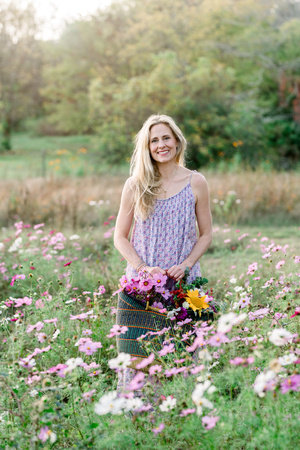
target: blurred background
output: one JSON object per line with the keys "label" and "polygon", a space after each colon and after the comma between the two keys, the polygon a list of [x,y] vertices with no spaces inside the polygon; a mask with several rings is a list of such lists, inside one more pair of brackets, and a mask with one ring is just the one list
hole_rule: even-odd
{"label": "blurred background", "polygon": [[6,226],[18,219],[35,223],[46,221],[51,226],[78,228],[98,226],[99,220],[117,212],[122,186],[128,174],[134,136],[151,113],[163,113],[171,115],[182,129],[188,141],[187,167],[201,171],[208,179],[215,223],[248,224],[299,225],[300,209],[299,170],[300,142],[300,2],[295,0],[191,0],[45,1],[0,0],[0,226]]}

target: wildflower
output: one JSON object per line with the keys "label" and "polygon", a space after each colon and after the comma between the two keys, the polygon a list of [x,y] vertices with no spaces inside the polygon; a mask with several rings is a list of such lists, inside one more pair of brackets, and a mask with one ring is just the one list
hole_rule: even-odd
{"label": "wildflower", "polygon": [[254,274],[257,271],[258,267],[258,263],[256,262],[253,263],[248,266],[247,276],[248,275]]}
{"label": "wildflower", "polygon": [[154,281],[150,279],[141,279],[139,282],[139,289],[143,292],[150,291],[154,284]]}
{"label": "wildflower", "polygon": [[271,333],[269,337],[269,341],[273,343],[273,344],[277,346],[282,346],[292,341],[293,336],[290,332],[285,329],[281,328],[278,329],[274,329]]}
{"label": "wildflower", "polygon": [[144,385],[144,381],[145,375],[143,372],[138,372],[131,381],[127,387],[130,391],[140,390]]}
{"label": "wildflower", "polygon": [[281,390],[282,393],[284,394],[290,390],[299,392],[298,391],[300,390],[300,376],[299,374],[296,374],[292,375],[283,381],[280,386]]}
{"label": "wildflower", "polygon": [[233,312],[229,312],[228,314],[225,314],[220,317],[218,321],[218,325],[217,329],[219,333],[226,333],[230,331],[234,325],[237,325],[243,322],[243,320],[247,317],[245,313],[238,315]]}
{"label": "wildflower", "polygon": [[159,407],[162,412],[165,412],[170,411],[170,410],[175,408],[177,401],[173,396],[168,396],[162,403]]}
{"label": "wildflower", "polygon": [[296,361],[297,361],[298,357],[293,353],[290,353],[278,358],[279,362],[282,366],[284,366],[292,364]]}
{"label": "wildflower", "polygon": [[167,280],[167,276],[166,275],[158,274],[154,274],[153,277],[154,285],[157,286],[164,286]]}
{"label": "wildflower", "polygon": [[238,303],[238,305],[241,307],[239,308],[244,308],[250,304],[250,299],[247,295],[243,297],[242,297]]}
{"label": "wildflower", "polygon": [[181,417],[185,417],[190,414],[192,414],[197,410],[194,408],[187,408],[189,409],[185,409],[181,411],[180,416]]}
{"label": "wildflower", "polygon": [[162,366],[160,365],[154,365],[150,367],[149,370],[149,375],[153,375],[162,371]]}
{"label": "wildflower", "polygon": [[138,364],[136,366],[137,369],[141,369],[146,367],[146,366],[150,364],[154,361],[155,356],[152,352],[149,356],[149,357],[146,358]]}
{"label": "wildflower", "polygon": [[229,340],[225,334],[220,332],[217,332],[209,338],[208,343],[212,346],[219,346],[223,343],[225,343],[229,342]]}
{"label": "wildflower", "polygon": [[111,391],[106,394],[100,398],[100,399],[95,405],[95,409],[96,414],[103,415],[110,413],[115,415],[119,415],[122,414],[122,411],[124,407],[126,399],[122,398],[117,398],[117,392],[115,391]]}
{"label": "wildflower", "polygon": [[93,389],[89,391],[82,394],[82,397],[81,402],[86,401],[89,403],[93,400],[93,396],[96,392],[96,389]]}
{"label": "wildflower", "polygon": [[129,366],[131,362],[131,356],[128,354],[121,352],[117,357],[108,361],[108,364],[111,369],[123,369]]}
{"label": "wildflower", "polygon": [[11,281],[10,284],[12,286],[14,286],[14,284],[17,279],[21,279],[23,280],[27,277],[23,274],[17,274],[13,276]]}
{"label": "wildflower", "polygon": [[41,343],[45,341],[47,339],[47,335],[44,333],[36,333],[36,337],[38,338],[39,342],[41,342]]}
{"label": "wildflower", "polygon": [[201,415],[204,407],[211,409],[213,408],[213,404],[207,399],[203,396],[204,392],[201,384],[197,384],[192,394],[192,399],[195,404],[197,408],[197,415]]}
{"label": "wildflower", "polygon": [[253,320],[265,318],[264,317],[269,314],[269,308],[262,308],[253,312],[251,310],[248,314],[248,316],[249,320]]}
{"label": "wildflower", "polygon": [[199,297],[199,290],[197,289],[193,289],[195,290],[190,290],[187,292],[187,296],[185,298],[189,305],[193,310],[194,312],[198,310],[200,311],[203,309],[207,309],[210,305],[205,301],[207,297],[207,295],[202,295],[204,296]]}
{"label": "wildflower", "polygon": [[46,442],[49,439],[51,443],[54,443],[56,440],[56,434],[49,429],[48,426],[44,426],[46,427],[42,427],[38,436],[38,437],[42,442]]}
{"label": "wildflower", "polygon": [[81,365],[83,362],[82,358],[71,358],[67,360],[65,364],[66,364],[67,367],[64,369],[64,373],[66,374],[72,372],[76,367],[81,366]]}
{"label": "wildflower", "polygon": [[86,336],[91,335],[92,334],[92,330],[88,329],[86,329],[82,331],[82,334]]}
{"label": "wildflower", "polygon": [[204,428],[208,430],[215,427],[216,424],[219,420],[219,416],[206,416],[202,417],[202,424],[204,427]]}
{"label": "wildflower", "polygon": [[275,267],[276,267],[277,270],[281,268],[285,263],[285,260],[282,260],[278,262]]}
{"label": "wildflower", "polygon": [[164,423],[162,423],[156,428],[152,429],[152,432],[156,435],[164,430],[165,426]]}
{"label": "wildflower", "polygon": [[117,324],[116,324],[110,329],[110,332],[107,336],[107,337],[112,338],[112,337],[120,335],[126,333],[128,331],[128,327],[126,326],[121,326]]}
{"label": "wildflower", "polygon": [[158,352],[159,356],[164,356],[170,353],[174,352],[175,348],[175,345],[172,343],[168,345],[166,345]]}
{"label": "wildflower", "polygon": [[260,373],[256,378],[253,386],[255,391],[259,397],[264,397],[267,385],[270,381],[275,379],[276,375],[274,371],[270,370],[266,372]]}
{"label": "wildflower", "polygon": [[27,357],[25,358],[21,358],[19,362],[19,366],[20,364],[23,368],[30,369],[35,366],[36,363],[34,358]]}
{"label": "wildflower", "polygon": [[87,338],[85,342],[79,345],[78,350],[85,353],[87,355],[91,355],[96,352],[99,348],[102,348],[102,346],[101,342],[93,342],[91,339]]}
{"label": "wildflower", "polygon": [[32,331],[36,329],[38,331],[39,331],[44,327],[44,323],[39,321],[40,322],[38,322],[34,325],[28,325],[27,329],[26,330],[27,333],[31,333]]}

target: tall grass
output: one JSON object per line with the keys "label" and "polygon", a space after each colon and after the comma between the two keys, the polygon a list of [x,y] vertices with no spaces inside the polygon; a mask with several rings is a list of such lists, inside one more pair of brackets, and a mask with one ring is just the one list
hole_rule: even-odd
{"label": "tall grass", "polygon": [[[30,178],[23,180],[0,180],[0,225],[6,226],[21,218],[34,223],[44,221],[56,227],[72,226],[74,230],[87,226],[97,226],[107,213],[108,209],[114,214],[117,212],[122,188],[126,175],[101,174],[103,175],[76,178],[70,177]],[[236,174],[204,173],[209,183],[212,209],[214,220],[223,223],[233,224],[238,222],[251,224],[272,222],[281,225],[298,223],[300,216],[300,203],[299,176],[295,173],[281,173],[241,172]]]}

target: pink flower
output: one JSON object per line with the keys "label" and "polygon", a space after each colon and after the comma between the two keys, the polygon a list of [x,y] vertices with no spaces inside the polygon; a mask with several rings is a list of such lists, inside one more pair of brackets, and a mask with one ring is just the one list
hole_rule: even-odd
{"label": "pink flower", "polygon": [[80,367],[84,368],[84,370],[88,372],[88,371],[92,369],[96,369],[100,367],[100,365],[94,362],[90,363],[92,364],[87,364],[83,362],[84,363],[80,364]]}
{"label": "pink flower", "polygon": [[26,278],[24,274],[17,274],[13,276],[11,281],[10,284],[12,286],[14,286],[15,280],[19,279],[23,279],[24,280]]}
{"label": "pink flower", "polygon": [[217,332],[209,338],[208,343],[212,346],[219,346],[223,343],[225,343],[229,342],[229,340],[225,334],[220,332]]}
{"label": "pink flower", "polygon": [[265,317],[268,313],[269,315],[269,308],[262,308],[253,312],[251,310],[248,314],[249,321],[250,320],[261,319]]}
{"label": "pink flower", "polygon": [[149,370],[149,375],[153,375],[162,371],[162,366],[160,365],[154,365],[150,367]]}
{"label": "pink flower", "polygon": [[216,424],[219,420],[219,416],[206,416],[202,417],[202,424],[204,427],[204,428],[208,430],[215,427]]}
{"label": "pink flower", "polygon": [[99,375],[100,371],[98,370],[96,370],[88,374],[89,377],[93,377]]}
{"label": "pink flower", "polygon": [[38,331],[39,331],[44,327],[44,323],[42,322],[38,322],[34,325],[28,325],[28,326],[26,330],[27,333],[31,333],[32,331],[36,329]]}
{"label": "pink flower", "polygon": [[149,357],[146,358],[138,364],[136,366],[137,369],[141,369],[144,368],[150,364],[154,361],[155,356],[152,352],[149,356]]}
{"label": "pink flower", "polygon": [[35,304],[35,306],[37,309],[41,309],[44,308],[44,304],[42,300],[40,299],[38,299]]}
{"label": "pink flower", "polygon": [[167,276],[165,275],[159,274],[155,274],[153,275],[154,285],[157,286],[164,286],[167,280]]}
{"label": "pink flower", "polygon": [[170,353],[174,352],[175,348],[175,345],[172,343],[168,345],[166,345],[158,352],[159,356],[164,356]]}
{"label": "pink flower", "polygon": [[156,435],[160,433],[164,430],[165,427],[164,423],[162,423],[156,428],[152,429],[152,432]]}
{"label": "pink flower", "polygon": [[92,340],[88,339],[87,340],[87,341],[80,345],[79,346],[78,348],[80,352],[84,352],[87,355],[91,355],[97,351],[98,349],[102,347],[102,344],[99,342],[93,342]]}
{"label": "pink flower", "polygon": [[112,337],[120,335],[126,333],[128,331],[128,327],[126,326],[122,326],[115,324],[111,329],[109,335],[108,333],[107,337],[112,338]]}
{"label": "pink flower", "polygon": [[36,335],[39,341],[40,342],[42,343],[43,342],[47,339],[47,335],[44,333],[36,333]]}
{"label": "pink flower", "polygon": [[66,263],[63,265],[65,267],[71,265],[72,261],[70,261]]}
{"label": "pink flower", "polygon": [[254,274],[257,271],[258,267],[258,266],[257,262],[255,262],[253,263],[248,266],[247,276],[248,275]]}
{"label": "pink flower", "polygon": [[197,410],[194,408],[187,408],[189,409],[185,409],[181,411],[180,416],[181,417],[185,417],[190,414],[192,414]]}
{"label": "pink flower", "polygon": [[154,281],[150,279],[141,279],[139,283],[139,289],[144,292],[150,291],[154,284]]}
{"label": "pink flower", "polygon": [[145,374],[142,372],[138,372],[132,380],[128,386],[129,391],[133,391],[141,389],[143,387],[144,383]]}
{"label": "pink flower", "polygon": [[294,374],[287,378],[282,382],[280,387],[283,394],[291,390],[293,391],[297,391],[298,392],[300,388],[300,375],[298,374]]}
{"label": "pink flower", "polygon": [[82,334],[86,336],[91,335],[92,334],[92,330],[88,329],[86,329],[82,331]]}
{"label": "pink flower", "polygon": [[87,401],[89,403],[93,400],[93,396],[96,392],[96,389],[93,389],[89,391],[82,394],[82,400],[80,401]]}
{"label": "pink flower", "polygon": [[282,260],[278,262],[275,267],[277,268],[275,269],[279,269],[285,264],[285,260]]}

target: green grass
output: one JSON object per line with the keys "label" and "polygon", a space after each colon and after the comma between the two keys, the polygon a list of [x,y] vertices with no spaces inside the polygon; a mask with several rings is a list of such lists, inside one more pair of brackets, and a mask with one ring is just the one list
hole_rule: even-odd
{"label": "green grass", "polygon": [[[128,165],[111,166],[104,162],[98,146],[98,137],[94,135],[51,136],[32,136],[27,133],[17,133],[12,136],[12,150],[0,154],[0,176],[2,180],[17,179],[22,179],[47,176],[62,177],[70,176],[81,177],[91,175],[107,173],[108,171],[112,174],[124,174],[128,173]],[[61,154],[60,150],[68,150]],[[86,149],[86,152],[81,150],[82,148]]]}
{"label": "green grass", "polygon": [[[0,254],[7,270],[8,281],[0,280],[2,302],[10,298],[32,297],[34,303],[17,308],[25,315],[16,322],[7,322],[2,319],[12,317],[16,310],[1,308],[0,323],[0,350],[3,355],[0,368],[0,380],[4,394],[0,412],[0,448],[44,448],[143,449],[212,449],[245,450],[268,449],[292,450],[298,446],[299,395],[295,392],[282,394],[278,387],[261,398],[253,392],[253,383],[258,373],[268,368],[271,360],[295,350],[295,344],[277,347],[268,341],[268,332],[272,330],[273,313],[256,321],[245,320],[242,325],[234,328],[229,336],[255,336],[264,338],[255,344],[246,344],[241,340],[209,349],[211,353],[217,352],[219,356],[212,360],[218,364],[195,375],[162,378],[161,395],[173,395],[177,400],[176,409],[162,413],[154,403],[155,411],[134,416],[110,415],[98,416],[94,411],[94,403],[106,392],[116,388],[116,375],[108,368],[108,360],[116,356],[115,342],[106,337],[115,319],[110,307],[116,306],[116,297],[111,297],[125,266],[110,240],[103,239],[104,226],[96,230],[92,229],[79,232],[81,249],[76,249],[68,238],[73,232],[69,229],[63,230],[66,238],[65,249],[52,253],[52,259],[47,260],[42,257],[42,240],[30,240],[30,232],[35,235],[35,231],[26,228],[22,233],[24,253],[7,252],[14,239],[15,231],[11,228],[1,231],[1,239],[5,246]],[[297,267],[292,256],[300,253],[298,227],[277,228],[276,227],[241,227],[238,234],[235,226],[224,234],[225,226],[216,230],[212,247],[201,260],[202,270],[223,310],[227,312],[235,298],[226,296],[228,290],[234,290],[229,280],[232,275],[236,276],[238,285],[245,286],[248,280],[252,290],[251,311],[269,305],[273,311],[288,314],[275,327],[284,327],[294,333],[299,331],[296,318],[289,318],[297,304],[295,295]],[[86,363],[99,363],[100,374],[90,378],[82,368],[77,368],[63,378],[56,375],[40,373],[41,379],[31,384],[25,384],[32,371],[21,367],[18,362],[38,348],[44,348],[50,344],[51,349],[35,357],[37,374],[73,357],[82,357]],[[191,396],[197,382],[197,375],[208,374],[218,390],[209,397],[213,404],[212,415],[220,417],[214,429],[204,430],[200,416],[193,414],[180,418],[180,410],[193,407]],[[75,344],[86,328],[92,330],[92,341],[101,341],[103,347],[90,356],[80,353]],[[261,259],[261,237],[269,237],[263,244],[289,245],[286,256],[275,252],[271,262]],[[28,334],[26,330],[29,324],[57,317],[57,325],[45,324],[43,330],[47,336],[46,342],[39,343],[34,332]],[[37,438],[42,426],[48,426],[57,436],[56,443],[43,443]],[[229,365],[229,360],[236,356],[246,357],[250,354],[255,355],[255,363],[246,367]],[[256,281],[246,274],[248,265],[256,261],[262,265],[257,272],[261,279]],[[89,311],[92,307],[96,319],[70,321],[69,316]],[[284,275],[284,284],[261,290],[263,283],[272,276],[277,280]],[[44,300],[44,308],[36,308],[34,304],[46,290],[52,295],[52,300]],[[93,403],[81,402],[82,393],[96,389]],[[24,273],[27,279],[17,281],[13,287],[9,285],[12,274]],[[101,283],[108,289],[105,294],[94,299],[93,294]],[[289,365],[281,374],[283,379],[298,367]],[[166,428],[155,437],[152,430],[162,422]],[[292,292],[276,297],[285,285],[292,286]],[[173,366],[172,357],[160,360],[164,367]],[[275,263],[284,258],[287,263],[279,270],[275,270]],[[244,233],[250,234],[241,241],[236,238]],[[148,385],[148,395],[151,400],[152,385]],[[61,333],[54,339],[53,335],[57,328]],[[37,237],[48,236],[48,229]],[[62,265],[67,261],[73,261],[70,266]],[[29,249],[41,248],[37,253]],[[230,243],[224,243],[224,239],[231,239]],[[206,409],[204,415],[210,414],[210,410]],[[92,293],[83,295],[84,290]]]}

